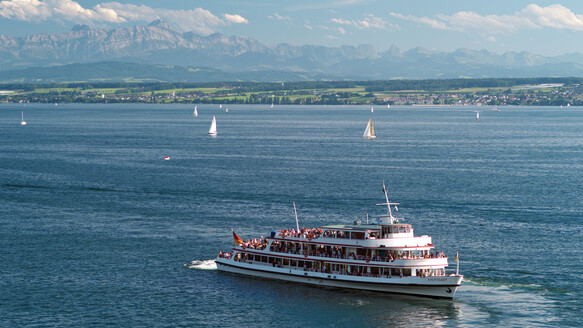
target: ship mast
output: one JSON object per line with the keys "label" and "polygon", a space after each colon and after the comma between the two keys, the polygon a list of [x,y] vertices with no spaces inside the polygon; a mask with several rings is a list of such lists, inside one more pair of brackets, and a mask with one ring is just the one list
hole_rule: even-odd
{"label": "ship mast", "polygon": [[398,203],[391,203],[389,200],[387,191],[384,180],[383,181],[383,191],[385,196],[386,202],[386,203],[375,204],[378,205],[387,205],[388,213],[388,217],[390,221],[390,224],[394,224],[397,219],[392,215],[391,205],[394,205],[396,210],[397,208],[396,206],[400,204]]}
{"label": "ship mast", "polygon": [[295,204],[295,202],[293,202],[295,217],[297,229],[298,233],[300,231],[299,227],[299,223],[298,219],[297,212]]}

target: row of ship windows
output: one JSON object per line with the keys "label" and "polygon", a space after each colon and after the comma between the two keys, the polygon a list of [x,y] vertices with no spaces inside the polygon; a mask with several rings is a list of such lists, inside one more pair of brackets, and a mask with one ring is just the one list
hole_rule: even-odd
{"label": "row of ship windows", "polygon": [[[325,237],[332,238],[355,239],[360,239],[358,240],[381,238],[381,232],[377,231],[368,232],[335,230],[325,230],[322,236]],[[389,234],[406,233],[411,233],[411,226],[390,226],[388,227],[382,227],[382,234],[383,238],[387,238]]]}
{"label": "row of ship windows", "polygon": [[235,256],[235,261],[251,263],[257,262],[276,267],[299,269],[312,272],[319,272],[343,275],[378,277],[388,277],[397,276],[401,277],[414,275],[423,277],[428,276],[442,276],[446,274],[444,268],[434,269],[392,268],[371,266],[325,263],[318,261],[309,261],[286,259],[244,253],[240,253]]}

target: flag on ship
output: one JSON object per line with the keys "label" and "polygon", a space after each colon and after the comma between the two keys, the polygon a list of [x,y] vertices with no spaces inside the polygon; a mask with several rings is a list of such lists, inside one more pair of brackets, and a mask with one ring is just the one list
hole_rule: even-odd
{"label": "flag on ship", "polygon": [[459,257],[458,252],[456,252],[455,261],[459,261]]}
{"label": "flag on ship", "polygon": [[243,240],[235,233],[233,229],[231,229],[232,231],[234,240],[236,245],[238,245],[243,244]]}

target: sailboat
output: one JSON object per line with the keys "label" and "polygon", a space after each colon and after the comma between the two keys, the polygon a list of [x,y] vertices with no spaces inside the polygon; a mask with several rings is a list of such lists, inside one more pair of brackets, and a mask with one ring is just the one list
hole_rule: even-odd
{"label": "sailboat", "polygon": [[23,110],[21,113],[22,118],[21,119],[21,123],[20,124],[24,126],[25,125],[28,123],[23,119]]}
{"label": "sailboat", "polygon": [[372,118],[370,118],[365,130],[364,135],[363,133],[363,138],[371,139],[376,138],[376,135],[374,131],[374,127],[372,122]]}
{"label": "sailboat", "polygon": [[476,111],[476,120],[479,120],[479,111]]}
{"label": "sailboat", "polygon": [[208,132],[209,135],[217,135],[216,119],[214,115],[213,116],[212,120],[211,125]]}
{"label": "sailboat", "polygon": [[275,108],[274,107],[274,103],[272,101],[270,108],[271,109]]}
{"label": "sailboat", "polygon": [[390,104],[387,104],[387,108],[390,108]]}
{"label": "sailboat", "polygon": [[193,116],[197,117],[198,116],[197,107],[196,105],[194,108]]}
{"label": "sailboat", "polygon": [[371,113],[375,112],[374,111],[374,107],[371,107]]}

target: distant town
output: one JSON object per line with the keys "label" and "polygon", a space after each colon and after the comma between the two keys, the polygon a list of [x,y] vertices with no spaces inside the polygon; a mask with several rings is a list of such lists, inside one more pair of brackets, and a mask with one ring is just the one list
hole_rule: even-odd
{"label": "distant town", "polygon": [[164,103],[191,104],[239,104],[352,105],[397,105],[506,106],[583,106],[583,78],[534,78],[532,79],[463,79],[441,80],[343,81],[268,82],[180,83],[135,83],[117,82],[95,83],[29,84],[0,84],[0,102],[21,103]]}

